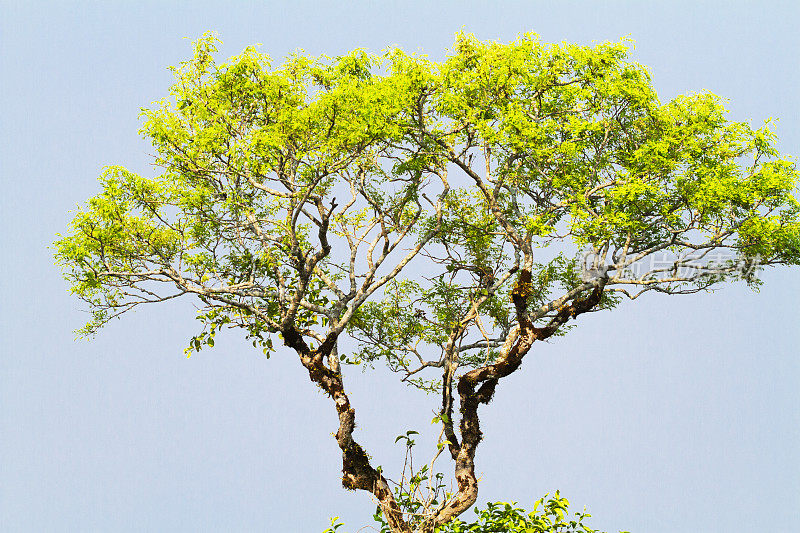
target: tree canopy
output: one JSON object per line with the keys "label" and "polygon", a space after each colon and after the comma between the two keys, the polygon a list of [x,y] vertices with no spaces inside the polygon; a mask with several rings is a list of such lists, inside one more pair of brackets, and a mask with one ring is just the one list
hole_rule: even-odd
{"label": "tree canopy", "polygon": [[[200,304],[203,329],[189,341],[188,353],[214,344],[215,334],[223,328],[240,329],[267,356],[281,344],[296,353],[312,381],[332,398],[340,422],[335,437],[342,452],[343,487],[367,491],[375,498],[390,531],[462,531],[454,520],[477,501],[475,454],[482,437],[478,407],[490,401],[500,380],[517,370],[535,343],[566,333],[580,314],[613,308],[648,291],[685,295],[739,279],[757,288],[759,268],[800,262],[800,202],[794,197],[799,175],[794,161],[778,152],[770,121],[758,128],[728,119],[722,98],[706,92],[659,101],[646,68],[629,60],[629,41],[588,46],[544,43],[530,33],[508,44],[481,41],[462,32],[442,62],[390,48],[377,55],[358,50],[335,58],[293,54],[277,66],[254,46],[222,63],[215,58],[217,38],[209,33],[194,43],[193,57],[171,69],[176,77],[167,97],[144,110],[141,134],[152,142],[157,176],[145,177],[118,166],[107,167],[100,178],[102,191],[77,211],[67,234],[56,241],[56,257],[75,295],[87,302],[93,317],[80,333],[93,335],[102,325],[141,304],[192,295]],[[437,451],[452,459],[455,490],[424,493],[410,483],[395,489],[354,438],[355,415],[342,378],[348,365],[386,365],[406,383],[438,396],[441,434]]]}

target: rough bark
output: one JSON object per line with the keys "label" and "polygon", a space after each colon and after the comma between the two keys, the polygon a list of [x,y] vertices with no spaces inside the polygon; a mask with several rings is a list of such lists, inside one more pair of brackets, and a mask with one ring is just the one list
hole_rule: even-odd
{"label": "rough bark", "polygon": [[342,483],[345,488],[352,490],[360,489],[372,493],[378,501],[384,516],[393,532],[402,533],[411,533],[411,529],[403,518],[403,514],[395,499],[386,479],[372,466],[365,451],[353,438],[352,434],[355,428],[355,412],[345,391],[341,372],[332,370],[323,363],[335,345],[335,337],[330,337],[316,349],[312,350],[298,332],[292,327],[286,327],[282,333],[284,343],[298,354],[312,381],[316,384],[334,400],[339,420],[339,427],[335,435],[338,444],[342,452]]}
{"label": "rough bark", "polygon": [[431,532],[437,526],[444,524],[458,516],[476,502],[478,494],[478,486],[474,465],[475,454],[482,437],[478,412],[479,406],[490,402],[500,379],[509,375],[518,369],[534,342],[548,338],[567,320],[590,310],[600,302],[604,286],[602,280],[585,298],[577,298],[561,307],[547,325],[542,328],[535,327],[527,316],[527,299],[531,292],[531,273],[529,269],[522,269],[517,282],[510,293],[516,309],[519,330],[513,345],[492,364],[474,369],[460,377],[457,387],[460,400],[461,420],[460,424],[461,442],[457,449],[455,472],[458,491],[455,497],[437,513],[426,530]]}

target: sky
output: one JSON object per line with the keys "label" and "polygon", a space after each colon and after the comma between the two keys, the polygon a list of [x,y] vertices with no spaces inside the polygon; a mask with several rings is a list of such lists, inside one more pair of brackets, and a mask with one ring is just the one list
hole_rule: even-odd
{"label": "sky", "polygon": [[[337,422],[331,402],[316,390],[293,353],[279,350],[269,361],[232,333],[188,360],[182,350],[199,329],[191,301],[181,301],[141,310],[109,325],[92,341],[75,340],[74,331],[86,321],[86,310],[68,293],[48,246],[67,226],[72,208],[100,190],[96,179],[104,165],[121,164],[151,177],[149,144],[138,136],[140,108],[166,95],[172,77],[166,68],[190,56],[190,41],[210,29],[219,32],[223,59],[256,42],[276,60],[297,49],[330,56],[360,47],[376,52],[393,44],[440,59],[461,28],[483,39],[512,40],[521,32],[535,31],[546,41],[600,42],[628,36],[636,41],[634,60],[648,66],[663,102],[681,93],[709,90],[729,99],[730,118],[759,124],[775,116],[781,151],[800,155],[799,4],[792,2],[327,2],[154,2],[148,1],[60,2],[0,0],[0,247],[0,531],[242,531],[321,532],[337,515],[351,532],[371,523],[374,506],[367,494],[347,492],[340,485],[340,455],[333,436]],[[588,508],[593,528],[644,533],[795,531],[800,520],[799,269],[764,272],[761,292],[730,284],[714,294],[643,298],[610,312],[584,316],[571,334],[530,352],[521,370],[501,384],[493,402],[481,410],[485,439],[478,451],[479,501],[517,501],[524,506],[557,489],[579,509]],[[345,379],[360,421],[356,437],[387,472],[397,471],[404,455],[393,438],[411,428],[430,436],[437,399],[404,388],[384,372],[349,369]]]}

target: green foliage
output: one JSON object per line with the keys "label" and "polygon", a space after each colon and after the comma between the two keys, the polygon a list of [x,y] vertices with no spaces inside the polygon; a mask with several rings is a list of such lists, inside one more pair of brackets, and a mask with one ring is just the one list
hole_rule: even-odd
{"label": "green foliage", "polygon": [[[632,256],[666,248],[688,250],[723,246],[747,261],[797,263],[800,258],[800,205],[794,196],[798,175],[795,163],[778,155],[770,123],[759,129],[728,120],[721,98],[705,92],[659,103],[646,69],[627,60],[627,42],[585,46],[543,43],[530,33],[509,44],[482,42],[462,32],[449,56],[439,63],[392,48],[377,56],[360,50],[335,58],[292,55],[279,67],[254,47],[222,64],[215,60],[218,41],[211,33],[194,42],[194,57],[172,68],[176,78],[168,97],[143,110],[141,134],[152,142],[162,175],[148,179],[119,166],[108,167],[100,179],[103,190],[76,213],[68,234],[56,242],[56,256],[75,294],[89,303],[94,315],[82,332],[89,335],[113,317],[141,303],[184,294],[198,294],[208,308],[200,314],[209,331],[191,340],[190,348],[197,349],[223,325],[244,327],[255,341],[276,332],[295,294],[308,303],[292,317],[301,329],[330,325],[336,294],[330,286],[347,280],[347,258],[325,257],[304,280],[298,271],[298,258],[313,252],[318,228],[308,211],[343,194],[342,185],[356,189],[356,203],[333,213],[329,236],[345,240],[381,222],[390,234],[408,228],[420,238],[432,238],[427,249],[436,266],[427,281],[400,279],[380,292],[385,298],[357,309],[348,330],[363,341],[363,351],[345,360],[352,362],[386,361],[395,370],[407,369],[414,345],[439,345],[459,327],[466,308],[478,300],[488,329],[509,330],[510,302],[493,282],[515,262],[515,231],[541,250],[533,302],[542,305],[581,284],[574,260],[576,250],[617,251]],[[443,172],[446,160],[470,167],[481,158],[485,164],[484,186],[455,186],[443,197],[442,218],[425,205],[429,176]],[[658,285],[670,293],[731,278],[731,271]],[[485,347],[464,357],[471,365],[493,359]],[[246,297],[232,289],[248,282],[254,287]],[[178,292],[165,296],[158,283],[178,286]],[[614,306],[612,295],[609,289],[604,306]],[[578,247],[564,255],[563,243]]]}
{"label": "green foliage", "polygon": [[344,526],[343,525],[339,520],[339,517],[334,517],[332,518],[331,519],[331,525],[330,527],[325,529],[322,533],[336,533],[340,530],[338,529]]}
{"label": "green foliage", "polygon": [[441,533],[498,533],[502,532],[525,533],[601,533],[585,524],[584,520],[592,516],[585,512],[575,512],[572,518],[569,514],[569,502],[557,491],[552,497],[546,495],[534,503],[533,508],[530,512],[517,507],[515,503],[495,502],[489,502],[485,509],[474,509],[477,516],[476,522],[466,523],[456,519],[437,531]]}
{"label": "green foliage", "polygon": [[[192,57],[171,68],[175,78],[167,97],[142,110],[141,134],[153,144],[158,175],[146,178],[120,166],[108,166],[100,177],[101,191],[77,210],[66,234],[55,241],[55,256],[74,294],[86,302],[93,315],[80,334],[91,335],[112,319],[140,305],[189,295],[198,302],[201,331],[190,339],[187,354],[212,346],[221,329],[238,328],[267,356],[280,340],[300,353],[312,379],[344,405],[340,362],[365,366],[384,364],[414,387],[442,393],[443,407],[435,420],[454,436],[453,385],[473,369],[482,384],[464,382],[458,394],[472,394],[473,406],[490,401],[497,381],[520,366],[522,352],[507,360],[522,328],[535,341],[566,334],[579,314],[611,308],[650,290],[676,295],[710,289],[723,282],[742,280],[757,288],[760,267],[800,263],[800,203],[795,196],[800,175],[793,159],[778,152],[771,121],[758,128],[728,119],[722,98],[705,92],[659,101],[647,69],[628,59],[628,41],[587,46],[542,43],[535,34],[524,34],[511,43],[485,42],[460,32],[452,50],[439,62],[391,48],[378,55],[359,50],[333,58],[292,54],[279,65],[252,46],[222,63],[216,59],[218,39],[210,33],[195,41]],[[472,525],[453,521],[441,531],[592,531],[564,515],[566,502],[557,494],[527,513],[509,504],[490,504]],[[397,496],[412,516],[422,504],[414,493],[432,474],[423,470],[411,478],[413,491]],[[348,441],[354,421],[340,434],[343,451],[358,449]],[[348,336],[356,343],[352,353],[339,353],[339,340]],[[709,260],[713,251],[724,255],[717,263]],[[658,254],[673,254],[656,266]]]}
{"label": "green foliage", "polygon": [[[476,520],[468,523],[458,519],[436,529],[436,533],[602,533],[589,527],[584,521],[592,516],[585,512],[576,512],[570,516],[569,509],[569,501],[557,491],[552,497],[546,495],[535,502],[531,511],[517,507],[516,503],[494,502],[487,502],[485,508],[475,508]],[[373,517],[378,524],[380,533],[392,533],[379,511]],[[335,516],[331,521],[331,526],[322,533],[336,533],[343,525]]]}
{"label": "green foliage", "polygon": [[[190,340],[190,349],[196,350],[213,338],[214,330],[226,325],[243,327],[264,349],[272,346],[257,339],[274,332],[285,317],[287,304],[296,294],[308,303],[293,316],[293,322],[301,328],[327,324],[331,319],[314,306],[328,306],[333,298],[318,274],[302,280],[296,266],[312,248],[317,229],[312,218],[296,212],[325,198],[342,180],[359,189],[368,205],[359,212],[337,212],[330,233],[343,237],[375,219],[375,206],[391,230],[414,223],[414,194],[421,181],[421,169],[435,159],[407,150],[392,157],[395,167],[387,176],[413,171],[417,177],[391,193],[382,186],[388,173],[375,163],[379,153],[405,141],[412,86],[420,84],[419,73],[403,77],[403,69],[413,68],[414,61],[397,52],[393,62],[397,77],[372,77],[369,69],[382,59],[359,51],[335,59],[292,56],[280,67],[272,70],[270,58],[251,47],[222,65],[214,60],[218,40],[209,33],[194,44],[194,57],[172,69],[176,79],[168,97],[141,111],[145,122],[140,133],[151,141],[157,152],[155,163],[164,173],[148,179],[121,167],[109,167],[100,178],[104,191],[81,208],[70,225],[70,234],[56,242],[56,256],[75,294],[89,303],[95,314],[82,333],[91,335],[108,320],[141,303],[159,301],[183,294],[197,294],[208,307],[199,317],[211,329]],[[342,276],[330,260],[314,269],[334,282]],[[175,285],[179,291],[165,296],[163,286]],[[237,288],[245,285],[251,289],[245,297]],[[270,289],[280,284],[288,295]],[[360,175],[343,176],[356,168]]]}
{"label": "green foliage", "polygon": [[[474,512],[476,516],[474,521],[468,522],[456,519],[436,529],[436,533],[602,533],[588,526],[584,521],[591,517],[586,511],[570,513],[569,502],[557,490],[553,496],[546,495],[535,502],[530,511],[518,507],[516,503],[496,502],[488,502],[484,508],[475,508]],[[373,517],[380,527],[380,533],[392,533],[381,514],[377,512]],[[327,529],[324,533],[335,531],[337,529]],[[342,527],[342,524],[337,522],[335,527]]]}

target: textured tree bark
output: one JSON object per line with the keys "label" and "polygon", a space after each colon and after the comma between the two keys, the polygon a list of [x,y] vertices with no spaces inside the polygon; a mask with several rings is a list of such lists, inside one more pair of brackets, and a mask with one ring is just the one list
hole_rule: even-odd
{"label": "textured tree bark", "polygon": [[395,533],[412,533],[411,528],[403,518],[403,514],[395,499],[386,479],[370,464],[368,456],[361,446],[353,439],[352,434],[355,428],[355,412],[344,389],[341,372],[331,370],[323,364],[335,344],[335,337],[331,337],[315,350],[310,349],[300,334],[292,327],[287,327],[282,332],[284,343],[298,353],[301,361],[308,371],[310,379],[321,388],[334,400],[339,419],[339,427],[335,435],[338,444],[342,452],[342,483],[345,488],[352,490],[358,489],[368,491],[375,496],[390,527]]}
{"label": "textured tree bark", "polygon": [[535,341],[547,339],[567,320],[591,309],[600,302],[603,290],[602,282],[585,298],[578,298],[560,308],[549,324],[543,328],[535,328],[527,316],[527,299],[531,292],[531,271],[524,268],[510,294],[516,309],[519,329],[511,344],[495,363],[477,368],[465,374],[459,379],[457,388],[460,400],[461,421],[460,425],[461,441],[456,457],[455,475],[458,488],[457,496],[437,513],[431,522],[429,531],[440,525],[445,524],[465,511],[478,499],[478,485],[474,467],[474,459],[477,447],[482,439],[478,410],[479,406],[490,402],[500,379],[509,375],[519,368],[523,358],[529,351]]}
{"label": "textured tree bark", "polygon": [[[527,299],[531,292],[531,271],[523,268],[511,294],[517,313],[518,326],[497,361],[492,364],[474,369],[459,378],[457,386],[460,402],[461,419],[460,424],[461,442],[451,442],[450,448],[455,460],[455,474],[458,490],[454,498],[420,525],[419,532],[429,533],[460,515],[476,502],[478,494],[478,483],[475,474],[474,456],[482,437],[478,412],[479,406],[490,402],[500,379],[516,371],[535,341],[547,339],[567,320],[591,309],[600,302],[604,285],[598,285],[586,298],[577,298],[561,307],[548,325],[542,328],[535,327],[527,316]],[[396,533],[412,533],[411,526],[407,523],[386,479],[371,464],[365,451],[352,437],[355,426],[355,412],[345,391],[340,370],[328,368],[324,362],[335,346],[336,336],[331,336],[313,351],[293,326],[286,326],[282,332],[284,343],[298,354],[311,379],[334,400],[339,419],[339,427],[335,436],[342,453],[342,484],[346,489],[367,491],[375,496],[391,530]]]}

